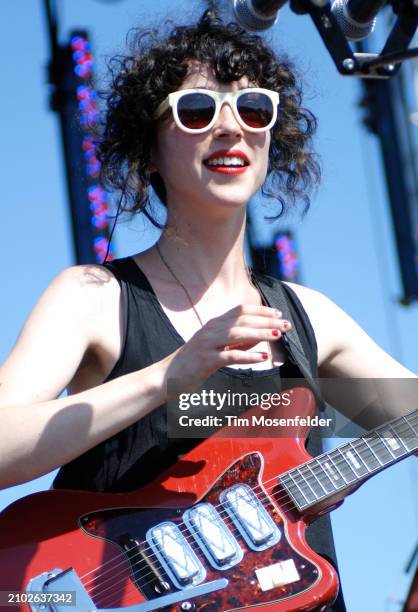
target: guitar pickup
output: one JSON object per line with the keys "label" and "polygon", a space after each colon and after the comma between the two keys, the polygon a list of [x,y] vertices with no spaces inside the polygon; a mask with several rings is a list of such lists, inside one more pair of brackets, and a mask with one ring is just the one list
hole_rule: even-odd
{"label": "guitar pickup", "polygon": [[259,551],[268,548],[280,541],[281,533],[276,524],[270,516],[261,502],[249,486],[242,484],[237,484],[222,492],[220,498],[221,503],[223,504],[229,515],[246,542],[251,549]]}
{"label": "guitar pickup", "polygon": [[206,576],[206,571],[204,567],[188,542],[176,524],[172,522],[163,522],[152,528],[147,531],[146,538],[161,564],[175,585],[179,588],[202,583]]}
{"label": "guitar pickup", "polygon": [[215,569],[227,569],[238,563],[243,557],[243,552],[235,538],[220,516],[216,509],[210,504],[202,503],[187,510],[183,516],[184,521],[200,546],[207,559]]}

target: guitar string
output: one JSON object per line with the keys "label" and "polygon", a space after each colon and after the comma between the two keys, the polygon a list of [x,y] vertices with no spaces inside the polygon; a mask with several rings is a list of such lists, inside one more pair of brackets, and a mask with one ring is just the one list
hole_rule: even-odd
{"label": "guitar string", "polygon": [[[368,453],[372,456],[373,454],[366,443],[367,442],[364,442],[362,438],[359,438],[356,442],[357,442],[363,445]],[[272,503],[270,499],[267,495],[267,491],[262,490],[263,497],[265,497],[267,502],[270,504]],[[123,557],[124,561],[123,565],[125,565],[127,561],[126,554],[129,550],[120,554],[119,556]],[[190,542],[192,546],[193,549],[197,545],[197,550],[200,551],[200,549],[198,546],[195,540],[194,539]],[[337,463],[340,464],[340,465],[347,462],[346,461],[341,455]],[[294,505],[292,501],[291,501],[281,507],[283,511],[286,507],[286,506],[293,505]],[[372,470],[365,475],[371,474],[373,471],[377,471],[380,467],[384,467],[379,464],[375,470]],[[285,493],[281,498],[279,497],[276,501],[278,502],[285,497],[290,497]],[[276,480],[277,476],[261,484],[265,485],[272,480]],[[381,438],[375,436],[374,440],[379,443],[381,442]],[[299,469],[297,468],[292,468],[292,469],[285,473],[281,475],[282,477],[289,472],[293,472],[291,471]],[[258,485],[252,489],[255,494],[255,489],[260,489],[262,485]],[[311,481],[315,483],[315,478],[312,474],[311,477]],[[94,590],[100,586],[99,584],[98,584],[94,586],[92,590]],[[148,557],[150,559],[156,556],[154,553]],[[117,557],[117,556],[111,560],[105,563],[108,563],[114,561]],[[275,484],[271,489],[272,491],[274,487],[279,486],[281,486],[279,484]],[[186,540],[189,540],[190,536],[184,536]],[[319,459],[322,457],[320,456],[317,457],[312,460],[315,461],[315,459]],[[369,439],[372,443],[373,441],[373,440],[370,436]],[[155,560],[159,563],[158,556]],[[98,592],[95,596],[96,597],[100,596]],[[133,551],[136,547],[135,546],[131,548]],[[117,568],[113,567],[112,566],[112,571]],[[325,456],[329,454],[330,453],[324,453]],[[303,467],[304,465],[303,463],[299,468]],[[133,561],[133,556],[132,558],[128,561]],[[88,574],[86,574],[82,577],[84,577],[88,576]],[[152,570],[148,573],[153,574]],[[150,546],[147,548],[152,550]],[[143,578],[144,578],[148,575],[144,575]],[[145,552],[148,550],[146,549],[143,551]],[[239,531],[237,530],[236,530],[234,525],[234,530]],[[337,451],[338,453],[338,449],[334,449]],[[139,556],[142,553],[138,553]],[[335,492],[339,491],[337,489]],[[92,583],[86,583],[88,584],[86,585],[90,584]],[[240,535],[239,533],[238,531],[238,535]],[[182,531],[181,528],[180,531]],[[332,452],[334,451],[329,451]],[[309,482],[308,485],[309,487]],[[145,543],[144,541],[143,544]],[[110,567],[109,570],[110,572]]]}
{"label": "guitar string", "polygon": [[[138,592],[135,586],[131,584],[129,584],[129,587],[133,589],[135,589],[135,591],[132,595],[131,598],[135,597],[137,601],[138,597]],[[124,588],[123,584],[122,587],[117,591],[119,592]],[[126,575],[125,573],[124,580],[126,584]],[[112,597],[114,593],[115,595],[115,590],[114,592],[113,590]],[[201,552],[201,551],[198,547],[198,551]],[[239,537],[241,534],[238,532]],[[108,588],[104,590],[108,590],[109,586]],[[238,530],[235,529],[235,531],[238,531]],[[269,500],[270,502],[271,504],[271,500]],[[108,595],[107,598],[108,599],[109,599]],[[377,437],[376,440],[378,440]]]}
{"label": "guitar string", "polygon": [[[94,598],[100,598],[100,605],[110,605],[112,598],[122,592],[125,588],[127,575],[124,567],[122,568],[116,576],[121,576],[119,583],[120,587],[115,591],[113,582],[114,574],[111,575],[105,582],[112,580],[112,584],[107,587],[98,593],[93,595]],[[201,549],[196,541],[192,540],[189,544],[190,544],[194,552],[202,553]],[[242,535],[236,526],[232,523],[232,527],[231,532],[235,535],[242,538]],[[161,570],[165,573],[164,569],[157,558],[157,569]],[[134,585],[127,585],[131,588],[136,590],[134,594],[138,599],[138,591]],[[109,589],[112,589],[112,593],[107,595],[104,600],[102,598],[105,591],[109,591]],[[153,575],[155,574],[151,571],[142,577],[144,580],[148,575]],[[266,500],[272,505],[271,499],[266,496]],[[142,582],[143,585],[151,584],[151,580],[147,582]],[[116,599],[114,603],[118,603]],[[90,593],[94,590],[93,588]]]}
{"label": "guitar string", "polygon": [[[120,601],[123,596],[124,600],[124,605],[139,603],[140,592],[135,585],[131,582],[128,583],[126,589],[126,572],[123,579],[123,583],[119,580],[119,587],[116,591],[114,590],[108,595],[104,599],[100,599],[100,605],[111,606],[120,605]],[[238,529],[234,527],[234,531],[236,531],[238,536],[240,536]],[[173,593],[172,589],[166,594]],[[144,584],[150,584],[150,580],[148,582]],[[198,585],[189,585],[193,587]],[[156,595],[163,595],[165,594],[163,593]],[[108,587],[107,590],[112,587]],[[160,569],[165,569],[160,567]],[[233,567],[229,569],[233,569]]]}
{"label": "guitar string", "polygon": [[[362,442],[362,444],[366,446],[366,450],[371,454],[365,442]],[[381,467],[384,467],[379,465],[378,465],[376,469],[372,471],[376,471]],[[125,558],[126,561],[125,554],[126,553],[121,553],[120,557],[121,556]],[[380,442],[380,438],[376,438],[374,439],[378,442]],[[276,480],[276,477],[273,478],[269,480]],[[271,503],[271,501],[272,500],[268,499],[269,503]],[[260,488],[260,485],[259,485],[255,488]],[[270,481],[265,481],[267,482],[262,484],[265,484]],[[112,561],[113,560],[109,560],[107,563]],[[284,506],[281,508],[283,509],[286,507]],[[195,542],[193,539],[193,544],[195,544]],[[373,472],[371,471],[370,471],[371,474]],[[276,501],[280,501],[280,499]],[[150,557],[153,556],[152,554]],[[84,575],[87,576],[88,574]],[[97,587],[98,586],[94,587],[97,588]],[[291,471],[293,470],[288,470]],[[290,504],[285,504],[288,505]],[[111,568],[114,569],[116,568]]]}
{"label": "guitar string", "polygon": [[[197,542],[189,535],[188,536],[184,536],[195,553],[201,551]],[[98,586],[102,587],[104,584],[110,580],[112,580],[112,585],[103,590],[107,590],[113,587],[113,579],[115,576],[113,572],[121,563],[116,566],[108,569],[107,573],[111,570],[112,574]],[[165,571],[160,562],[158,557],[154,553],[148,556],[148,559],[152,560],[153,563],[158,566],[157,569],[163,570],[164,574]],[[231,531],[239,537],[242,537],[239,531],[235,525],[231,523],[232,527]],[[141,577],[144,580],[147,576],[154,575],[152,569],[146,574]],[[98,592],[92,596],[96,597],[100,596],[104,591],[100,591],[100,595]],[[90,595],[98,587],[94,586],[90,591]],[[266,500],[272,505],[271,500],[265,495]],[[120,573],[125,571],[125,567],[122,566]],[[122,564],[124,566],[126,565],[126,557]],[[135,556],[142,554],[138,553],[131,558],[132,561]],[[147,565],[145,561],[141,562]],[[149,584],[149,583],[145,582],[144,585]],[[126,572],[125,575],[126,578]]]}
{"label": "guitar string", "polygon": [[[201,549],[195,539],[189,533],[187,536],[183,535],[194,552],[201,552]],[[235,532],[238,537],[242,537],[242,535],[234,523],[230,522],[232,523],[228,527],[232,527],[231,531]],[[148,555],[148,559],[154,557],[153,562],[158,561],[156,562],[160,565],[160,569],[163,569],[159,561],[159,558],[154,555]],[[265,495],[264,493],[265,501],[266,502],[271,505],[274,510],[275,508],[271,500],[266,493]],[[144,578],[148,575],[154,573],[151,571],[141,577]],[[114,577],[113,573],[110,578],[103,582],[102,584],[110,579]],[[108,572],[109,571],[116,569],[114,568],[109,568]],[[96,586],[89,592],[91,592],[96,588]],[[262,500],[258,496],[257,497],[261,502]],[[177,520],[181,521],[180,516]],[[139,551],[138,555],[142,554]]]}
{"label": "guitar string", "polygon": [[[138,597],[138,593],[136,588],[133,584],[132,587],[135,591],[136,598]],[[111,586],[105,589],[101,592],[102,597],[104,593],[104,591],[106,591],[110,589],[108,588],[112,588],[112,584]],[[126,571],[124,574],[124,581],[126,584]],[[116,594],[115,590],[113,589],[112,593],[112,597]],[[118,590],[118,592],[125,587],[122,585],[121,589]],[[197,544],[193,543],[194,544],[193,548],[197,546],[195,545]],[[201,551],[198,547],[198,552],[202,552]],[[240,534],[238,531],[238,536],[240,536]],[[237,531],[236,528],[235,531]],[[107,598],[108,600],[108,595]]]}
{"label": "guitar string", "polygon": [[[193,542],[194,545],[194,542]],[[269,500],[270,501],[270,500]],[[270,502],[271,503],[271,502]],[[199,550],[199,549],[198,549]],[[152,572],[151,572],[152,573]]]}
{"label": "guitar string", "polygon": [[[126,587],[126,583],[127,573],[123,567],[121,570],[115,575],[110,576],[105,582],[108,582],[115,577],[120,576],[120,580],[116,584],[120,584],[119,589],[115,590],[113,580],[110,585],[101,591],[100,594],[91,595],[98,604],[100,603],[100,607],[104,605],[108,606],[112,604],[113,606],[118,602],[113,596],[120,594]],[[165,574],[165,570],[157,558],[157,563],[153,562],[156,566],[157,570],[162,570]],[[193,542],[192,550],[202,553],[196,542]],[[238,536],[243,537],[235,525],[231,531]],[[135,590],[136,597],[138,595],[138,591],[136,586],[132,583],[127,586]],[[151,580],[143,582],[141,579],[141,585],[146,586],[151,584]],[[112,589],[112,593],[106,595],[104,599],[102,597],[105,591],[109,591],[109,589]],[[152,571],[140,578],[143,579],[150,575],[155,575]],[[94,589],[92,589],[89,594],[90,596]]]}
{"label": "guitar string", "polygon": [[[278,475],[282,477],[292,472],[302,468],[308,463],[314,462],[320,460],[323,456],[325,458],[333,453],[337,453],[339,449],[335,449],[332,451],[327,452],[329,453],[324,453],[313,459],[299,466],[297,466],[280,475]],[[358,446],[359,442],[371,456],[374,456],[368,445],[364,442],[362,438],[360,438],[351,444],[357,443]],[[346,460],[343,456],[339,454],[333,464],[341,465],[346,464]],[[257,489],[260,489],[262,485],[265,485],[273,480],[277,480],[278,476],[275,476],[267,481],[258,485],[253,489],[254,494]],[[317,480],[313,474],[308,474],[308,478],[310,478],[312,483],[317,483]],[[277,498],[278,503],[283,499],[290,496],[285,492],[282,496]],[[326,496],[329,493],[337,492],[339,489],[337,488],[333,491],[326,492]],[[224,509],[222,512],[219,512],[219,517],[226,513]],[[380,442],[380,438],[377,437],[373,439],[378,443]],[[364,475],[364,476],[373,472],[369,469]],[[215,508],[222,507],[222,503],[217,506],[214,506]],[[123,556],[125,552],[129,552],[129,549],[120,555]],[[89,574],[85,574],[82,578],[84,578]],[[381,467],[379,463],[377,468]],[[135,549],[135,545],[132,549],[133,550]],[[325,477],[330,480],[328,476]],[[321,501],[319,499],[315,501]],[[147,553],[147,550],[143,551]],[[110,563],[113,560],[109,560]],[[345,485],[347,483],[344,483],[344,487]],[[299,477],[300,479],[300,474]],[[264,495],[264,491],[263,492]]]}

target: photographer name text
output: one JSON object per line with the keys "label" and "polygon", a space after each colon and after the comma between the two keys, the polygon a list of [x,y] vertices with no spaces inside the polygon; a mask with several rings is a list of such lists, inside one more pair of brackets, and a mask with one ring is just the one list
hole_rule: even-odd
{"label": "photographer name text", "polygon": [[185,427],[221,427],[225,426],[242,427],[309,427],[330,427],[332,420],[331,418],[322,418],[318,416],[309,416],[302,417],[296,416],[288,418],[271,418],[266,415],[252,415],[249,417],[239,417],[235,415],[227,415],[219,416],[209,415],[202,417],[193,417],[186,415],[181,415],[178,420],[180,426]]}

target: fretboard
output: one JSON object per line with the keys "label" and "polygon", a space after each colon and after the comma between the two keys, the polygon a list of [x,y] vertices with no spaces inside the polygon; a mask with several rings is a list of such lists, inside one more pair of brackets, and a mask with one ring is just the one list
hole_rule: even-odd
{"label": "fretboard", "polygon": [[418,450],[418,409],[408,415],[397,418],[371,431],[354,441],[348,442],[303,464],[286,472],[280,476],[280,481],[298,510],[302,511],[311,506],[328,499],[362,481],[407,457]]}

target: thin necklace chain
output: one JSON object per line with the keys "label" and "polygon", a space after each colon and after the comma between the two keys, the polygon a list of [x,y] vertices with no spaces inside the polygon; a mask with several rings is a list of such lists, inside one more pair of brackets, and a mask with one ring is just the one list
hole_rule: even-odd
{"label": "thin necklace chain", "polygon": [[195,314],[202,328],[204,324],[195,306],[187,289],[184,285],[176,275],[171,267],[166,260],[161,251],[158,244],[157,242],[156,248],[161,260],[173,277],[183,290],[186,295]]}
{"label": "thin necklace chain", "polygon": [[[203,328],[204,324],[199,314],[187,289],[185,286],[177,276],[163,255],[159,247],[159,243],[156,243],[156,249],[160,258],[162,262],[175,280],[178,284],[183,290],[191,306],[191,307],[197,318],[201,327]],[[257,292],[259,295],[259,293],[251,278],[251,273],[248,267],[244,262],[246,272],[249,283]],[[270,343],[266,340],[268,351],[272,366],[273,366],[273,358]]]}

